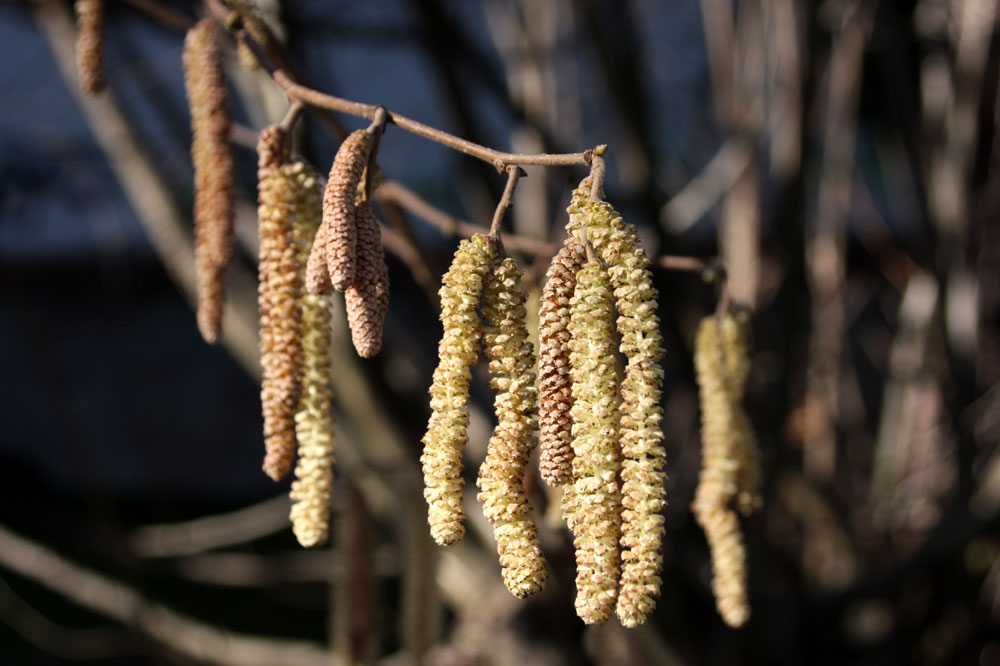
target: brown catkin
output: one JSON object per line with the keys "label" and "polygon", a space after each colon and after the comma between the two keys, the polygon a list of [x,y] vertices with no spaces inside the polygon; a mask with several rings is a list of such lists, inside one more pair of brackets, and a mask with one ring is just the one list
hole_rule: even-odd
{"label": "brown catkin", "polygon": [[569,340],[570,303],[576,284],[576,275],[585,260],[584,248],[580,243],[568,241],[553,259],[548,270],[539,312],[539,406],[540,452],[539,466],[542,478],[553,487],[572,482],[572,418],[570,412],[572,405],[571,376],[569,362]]}
{"label": "brown catkin", "polygon": [[607,202],[590,199],[590,180],[586,179],[574,193],[569,209],[571,234],[583,230],[608,269],[618,312],[617,327],[621,337],[620,349],[627,361],[621,388],[622,503],[624,508],[622,531],[622,571],[617,613],[623,625],[633,627],[645,621],[655,605],[661,583],[662,557],[660,553],[664,532],[662,511],[665,506],[665,460],[660,423],[662,419],[661,392],[663,373],[659,362],[663,354],[657,307],[658,293],[652,283],[650,265],[634,227],[626,223]]}
{"label": "brown catkin", "polygon": [[[328,295],[318,295],[301,292],[303,364],[301,397],[295,417],[296,435],[299,446],[299,454],[290,495],[293,502],[290,514],[294,533],[301,546],[308,547],[322,545],[328,539],[331,496],[333,458],[331,369],[329,352],[331,329],[330,299]],[[295,163],[281,167],[295,182],[301,193],[290,211],[299,265],[299,278],[303,280],[305,263],[313,238],[321,220],[322,194],[316,173],[302,162]]]}
{"label": "brown catkin", "polygon": [[77,65],[81,87],[84,92],[91,95],[99,93],[105,86],[105,77],[103,63],[105,10],[104,0],[77,0],[75,4],[78,32],[76,46]]}
{"label": "brown catkin", "polygon": [[185,81],[191,112],[192,144],[191,152],[194,166],[195,198],[194,212],[195,232],[195,253],[198,294],[198,327],[206,341],[214,344],[220,336],[224,291],[222,279],[232,253],[234,206],[234,167],[232,149],[229,139],[231,120],[220,53],[214,41],[215,25],[211,19],[204,19],[189,30],[185,39],[184,56]]}
{"label": "brown catkin", "polygon": [[432,537],[440,545],[452,545],[464,536],[464,511],[462,506],[463,478],[462,452],[468,439],[469,414],[467,406],[469,398],[470,368],[478,359],[481,324],[477,313],[483,288],[484,279],[491,265],[496,246],[485,236],[478,235],[461,242],[440,290],[443,335],[439,344],[439,360],[430,390],[432,413],[423,439],[424,449],[421,459],[425,485],[424,496],[428,504],[428,520]]}
{"label": "brown catkin", "polygon": [[[266,473],[275,480],[283,478],[290,469],[296,452],[295,414],[298,409],[302,383],[301,373],[303,360],[300,295],[301,286],[299,257],[293,234],[294,213],[300,209],[308,194],[299,184],[293,172],[284,165],[278,166],[262,163],[259,172],[259,299],[262,377],[262,405],[266,454],[263,467]],[[261,134],[261,156],[266,160],[271,153],[271,143],[279,133],[270,128]]]}
{"label": "brown catkin", "polygon": [[618,478],[620,466],[619,433],[619,399],[614,353],[612,295],[606,272],[597,262],[590,262],[578,273],[576,287],[571,303],[570,339],[573,407],[573,484],[566,486],[563,504],[564,515],[573,533],[576,553],[576,611],[586,624],[602,623],[611,617],[615,609],[619,578],[619,542],[622,509]]}
{"label": "brown catkin", "polygon": [[745,515],[751,515],[762,507],[760,452],[747,415],[741,405],[750,368],[748,331],[749,327],[749,312],[731,309],[722,317],[721,332],[727,370],[730,395],[733,405],[733,420],[734,456],[738,461],[735,502],[738,510]]}
{"label": "brown catkin", "polygon": [[699,326],[695,343],[695,360],[702,416],[703,463],[698,486],[692,507],[697,520],[705,532],[710,549],[713,569],[713,588],[719,613],[729,626],[740,626],[748,619],[750,613],[746,589],[745,551],[736,514],[729,506],[737,491],[737,474],[739,463],[734,452],[733,405],[719,324],[715,317],[706,317]]}
{"label": "brown catkin", "polygon": [[485,517],[493,524],[504,584],[513,595],[524,598],[540,590],[546,578],[545,560],[541,550],[531,506],[524,489],[525,474],[529,457],[535,445],[536,397],[533,346],[528,340],[525,303],[527,296],[520,271],[513,259],[505,258],[486,279],[482,312],[486,324],[483,333],[484,350],[490,361],[491,385],[496,392],[495,403],[498,424],[489,442],[487,454],[478,474],[479,499],[483,504]]}
{"label": "brown catkin", "polygon": [[[354,283],[357,257],[357,230],[355,224],[355,198],[359,183],[367,163],[373,135],[364,130],[357,130],[349,135],[341,145],[331,167],[324,196],[323,209],[323,222],[312,252],[324,252],[331,285],[339,291],[344,292]],[[318,262],[311,255],[310,262]]]}
{"label": "brown catkin", "polygon": [[388,311],[389,297],[389,278],[381,238],[381,231],[370,202],[363,201],[357,204],[355,212],[355,224],[357,231],[357,260],[354,283],[345,292],[346,312],[354,346],[358,354],[364,358],[371,358],[381,350],[384,319]]}

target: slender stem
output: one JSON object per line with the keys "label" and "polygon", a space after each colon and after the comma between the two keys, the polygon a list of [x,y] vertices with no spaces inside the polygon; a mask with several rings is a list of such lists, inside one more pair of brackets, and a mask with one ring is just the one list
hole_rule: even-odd
{"label": "slender stem", "polygon": [[590,198],[593,200],[599,200],[603,199],[603,187],[606,170],[606,166],[603,156],[607,149],[607,145],[601,145],[594,150],[591,159],[591,187]]}
{"label": "slender stem", "polygon": [[298,100],[293,100],[280,124],[281,128],[287,133],[290,133],[301,114],[304,108],[304,104]]}
{"label": "slender stem", "polygon": [[495,212],[489,232],[489,236],[496,238],[498,235],[500,226],[507,209],[511,208],[513,193],[522,174],[520,167],[516,166],[507,166],[508,179],[502,196]]}

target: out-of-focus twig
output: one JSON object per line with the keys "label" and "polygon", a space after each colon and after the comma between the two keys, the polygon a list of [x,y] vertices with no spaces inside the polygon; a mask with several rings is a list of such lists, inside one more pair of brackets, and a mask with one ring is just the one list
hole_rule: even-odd
{"label": "out-of-focus twig", "polygon": [[751,158],[751,148],[748,142],[738,137],[726,141],[699,173],[686,184],[683,189],[679,192],[664,205],[660,213],[660,224],[666,232],[676,234],[683,233],[701,219],[733,186],[747,169]]}

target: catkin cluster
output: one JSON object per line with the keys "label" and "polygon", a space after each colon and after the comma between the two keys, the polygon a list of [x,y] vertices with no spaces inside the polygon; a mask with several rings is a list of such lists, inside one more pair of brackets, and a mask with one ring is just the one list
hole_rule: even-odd
{"label": "catkin cluster", "polygon": [[760,506],[758,453],[746,417],[739,405],[748,371],[747,348],[744,326],[728,313],[719,318],[707,316],[700,325],[695,339],[695,360],[702,414],[703,463],[695,498],[692,507],[696,518],[705,532],[711,553],[713,570],[713,590],[720,615],[730,626],[740,626],[748,619],[750,611],[746,587],[746,553],[734,505],[747,514]]}
{"label": "catkin cluster", "polygon": [[462,453],[468,438],[468,405],[471,374],[470,368],[478,359],[481,324],[477,313],[485,278],[493,262],[496,245],[484,236],[478,235],[461,242],[439,292],[443,333],[439,346],[439,360],[430,389],[432,413],[423,439],[424,449],[421,459],[425,485],[424,495],[429,507],[428,520],[432,537],[440,545],[453,545],[464,536],[464,511],[462,505],[463,479]]}
{"label": "catkin cluster", "polygon": [[103,63],[104,37],[104,15],[105,11],[104,0],[77,0],[75,5],[78,33],[76,45],[77,66],[81,87],[85,93],[93,95],[103,90],[105,83]]}
{"label": "catkin cluster", "polygon": [[483,503],[484,513],[494,528],[504,583],[515,596],[524,598],[540,590],[545,580],[545,562],[537,537],[537,530],[524,486],[527,463],[536,441],[536,396],[533,347],[527,338],[525,302],[526,294],[519,269],[512,258],[502,260],[487,278],[483,298],[482,314],[486,324],[483,333],[484,350],[488,358],[498,424],[489,443],[487,454],[478,474],[479,500]]}
{"label": "catkin cluster", "polygon": [[[626,360],[618,410],[619,424],[621,516],[621,575],[618,587],[616,612],[623,625],[631,627],[643,623],[653,608],[659,591],[662,560],[660,552],[664,531],[662,511],[665,505],[665,454],[662,443],[660,398],[663,374],[659,362],[663,354],[662,343],[656,311],[658,294],[652,283],[649,262],[639,242],[636,230],[625,222],[607,202],[591,198],[589,177],[574,192],[569,209],[570,221],[567,227],[571,235],[584,237],[592,246],[601,265],[605,267],[614,296],[621,352]],[[615,318],[608,312],[609,323]]]}
{"label": "catkin cluster", "polygon": [[191,112],[192,144],[191,151],[195,174],[195,197],[194,214],[196,243],[195,250],[198,301],[197,316],[199,330],[206,342],[215,343],[220,336],[224,296],[223,275],[232,254],[234,171],[232,149],[229,138],[231,121],[220,52],[214,41],[215,23],[210,19],[204,19],[189,30],[185,39],[184,56],[185,81]]}

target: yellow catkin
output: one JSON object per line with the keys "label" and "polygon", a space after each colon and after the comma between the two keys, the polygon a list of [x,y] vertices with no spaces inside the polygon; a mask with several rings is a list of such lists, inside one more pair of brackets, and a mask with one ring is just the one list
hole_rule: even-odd
{"label": "yellow catkin", "polygon": [[695,361],[702,415],[703,462],[698,486],[692,507],[697,520],[705,532],[710,549],[713,568],[713,590],[719,612],[726,623],[734,627],[742,625],[750,615],[746,586],[745,551],[736,514],[729,506],[737,492],[737,474],[739,463],[735,456],[733,430],[733,405],[719,324],[715,317],[706,317],[699,326],[695,343]]}
{"label": "yellow catkin", "polygon": [[381,350],[384,320],[388,310],[389,298],[389,277],[381,239],[381,231],[370,202],[362,201],[356,205],[355,217],[357,233],[357,260],[354,283],[345,292],[346,312],[354,346],[358,354],[364,358],[371,358]]}
{"label": "yellow catkin", "polygon": [[462,452],[467,441],[470,368],[478,359],[481,324],[477,313],[483,288],[484,278],[490,268],[495,248],[486,236],[478,235],[461,242],[439,292],[443,333],[439,346],[439,360],[430,390],[432,413],[423,439],[424,449],[421,459],[425,485],[424,496],[428,504],[428,520],[432,537],[439,545],[451,545],[464,536],[464,512],[462,506],[463,480]]}
{"label": "yellow catkin", "polygon": [[[373,136],[363,129],[351,133],[342,143],[332,164],[324,194],[323,211],[323,220],[314,242],[307,267],[307,287],[311,293],[327,293],[331,286],[341,292],[345,291],[354,283],[356,266],[356,250],[357,236],[355,224],[355,199],[359,183],[367,163]],[[321,274],[324,266],[328,272],[326,278]]]}
{"label": "yellow catkin", "polygon": [[564,485],[572,480],[572,418],[570,412],[572,405],[571,380],[569,364],[569,335],[570,303],[576,284],[576,273],[580,270],[585,258],[583,246],[576,242],[568,242],[553,259],[548,270],[539,312],[539,407],[540,451],[539,468],[543,479],[552,486]]}
{"label": "yellow catkin", "polygon": [[661,392],[663,373],[659,362],[663,354],[657,307],[658,294],[652,282],[649,262],[640,244],[635,228],[625,222],[607,202],[590,199],[590,182],[587,178],[574,194],[569,210],[571,218],[569,229],[573,234],[583,230],[608,269],[618,312],[617,326],[621,337],[620,350],[627,360],[621,388],[622,503],[624,508],[622,531],[622,572],[617,613],[623,625],[633,627],[644,622],[654,607],[661,583],[663,524],[662,510],[665,506],[665,460],[660,423],[662,419]]}
{"label": "yellow catkin", "polygon": [[761,466],[759,449],[747,415],[741,405],[750,368],[748,335],[749,329],[749,313],[745,311],[735,311],[731,309],[721,320],[721,334],[729,380],[730,393],[733,404],[733,421],[734,455],[738,462],[735,503],[738,510],[745,515],[751,515],[760,509],[764,503],[761,494]]}
{"label": "yellow catkin", "polygon": [[545,561],[537,536],[537,528],[524,487],[525,474],[529,457],[535,445],[536,398],[533,346],[527,338],[525,301],[527,297],[520,271],[513,259],[506,257],[486,279],[482,311],[486,324],[483,335],[484,350],[490,361],[491,385],[496,392],[495,403],[498,424],[489,442],[487,454],[478,474],[479,499],[483,504],[485,516],[493,526],[505,585],[517,597],[524,598],[540,590],[546,578]]}
{"label": "yellow catkin", "polygon": [[[301,395],[295,417],[295,430],[299,454],[290,495],[293,502],[290,514],[294,534],[301,545],[307,547],[322,545],[328,539],[333,461],[331,369],[329,356],[331,307],[329,296],[300,292],[303,358]],[[280,167],[285,177],[293,181],[300,194],[288,209],[298,260],[299,280],[303,280],[306,258],[321,217],[321,189],[315,172],[304,163],[297,161]]]}
{"label": "yellow catkin", "polygon": [[605,622],[614,613],[619,579],[619,542],[622,508],[618,480],[620,465],[619,434],[619,401],[613,338],[612,294],[606,272],[597,262],[590,262],[578,274],[575,292],[570,305],[570,361],[572,370],[573,464],[573,484],[566,487],[563,505],[565,517],[573,532],[576,555],[576,611],[586,624]]}
{"label": "yellow catkin", "polygon": [[103,0],[78,0],[75,4],[78,31],[76,49],[78,71],[81,87],[85,93],[93,95],[103,90],[105,83],[104,67],[103,66],[105,7]]}
{"label": "yellow catkin", "polygon": [[262,132],[260,153],[258,218],[259,222],[259,299],[262,377],[262,405],[266,454],[263,467],[266,473],[275,480],[283,478],[290,470],[296,451],[295,414],[298,409],[302,383],[301,371],[303,362],[300,294],[301,290],[300,260],[293,234],[293,217],[309,196],[288,165],[278,165],[267,162],[275,152],[273,147],[282,134],[279,128],[271,127]]}
{"label": "yellow catkin", "polygon": [[210,19],[203,19],[188,31],[184,49],[185,82],[191,111],[192,145],[191,149],[195,175],[195,196],[194,215],[196,244],[195,249],[198,295],[198,325],[204,340],[215,343],[220,336],[224,292],[222,278],[232,254],[234,176],[232,147],[229,139],[231,120],[220,53],[214,39],[215,25]]}

